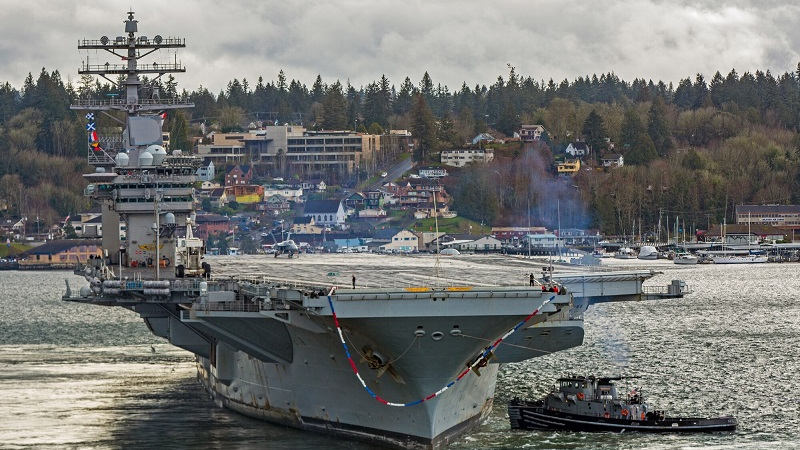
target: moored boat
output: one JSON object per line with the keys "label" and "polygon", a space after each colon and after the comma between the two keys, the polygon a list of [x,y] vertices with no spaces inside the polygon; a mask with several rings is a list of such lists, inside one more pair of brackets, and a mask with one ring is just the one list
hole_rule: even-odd
{"label": "moored boat", "polygon": [[598,432],[624,432],[634,431],[654,433],[671,432],[713,432],[734,431],[738,425],[735,417],[727,416],[712,418],[688,417],[669,417],[662,411],[653,409],[645,401],[639,389],[635,389],[625,396],[620,396],[614,383],[624,377],[602,377],[573,375],[560,378],[556,387],[543,399],[536,401],[528,401],[515,398],[509,402],[508,413],[512,429],[541,430],[560,430]]}
{"label": "moored boat", "polygon": [[641,246],[638,256],[638,259],[645,260],[658,260],[658,250],[653,246]]}
{"label": "moored boat", "polygon": [[676,254],[673,260],[674,264],[683,265],[696,265],[700,259],[698,257],[688,252],[683,252],[685,253],[680,253]]}
{"label": "moored boat", "polygon": [[634,250],[628,247],[623,247],[618,250],[614,253],[614,258],[619,259],[636,259],[637,256]]}
{"label": "moored boat", "polygon": [[768,262],[768,258],[766,255],[750,254],[743,255],[729,254],[712,255],[713,264],[743,264],[764,263]]}

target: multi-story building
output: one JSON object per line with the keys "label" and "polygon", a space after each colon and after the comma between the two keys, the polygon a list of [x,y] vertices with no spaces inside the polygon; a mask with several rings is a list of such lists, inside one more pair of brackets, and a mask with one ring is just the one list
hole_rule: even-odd
{"label": "multi-story building", "polygon": [[541,125],[522,125],[519,135],[523,142],[531,142],[535,141],[540,140],[541,136],[545,131],[544,127]]}
{"label": "multi-story building", "polygon": [[253,177],[252,163],[251,165],[237,165],[231,168],[225,175],[225,186],[250,185]]}
{"label": "multi-story building", "polygon": [[569,175],[569,176],[577,174],[580,170],[581,164],[579,159],[568,159],[563,162],[558,164],[557,165],[557,171],[559,175]]}
{"label": "multi-story building", "polygon": [[196,217],[196,230],[194,234],[197,237],[206,240],[208,239],[209,235],[220,233],[227,235],[233,228],[230,220],[228,217],[217,214],[198,214]]}
{"label": "multi-story building", "polygon": [[309,131],[299,126],[269,126],[243,133],[212,134],[197,146],[197,154],[207,162],[214,161],[217,166],[248,161],[253,163],[260,174],[265,176],[282,177],[297,175],[303,178],[315,176],[340,181],[360,169],[375,172],[377,167],[393,160],[395,156],[407,148],[410,137],[405,134],[371,135],[346,131]]}
{"label": "multi-story building", "polygon": [[737,205],[735,211],[737,224],[760,225],[770,225],[782,231],[791,231],[792,237],[795,231],[800,229],[800,206],[796,205]]}
{"label": "multi-story building", "polygon": [[447,177],[448,173],[446,169],[442,167],[427,167],[423,168],[420,168],[418,172],[420,177],[431,178],[440,178]]}
{"label": "multi-story building", "polygon": [[472,163],[487,163],[493,160],[494,154],[493,150],[489,149],[458,149],[454,150],[445,150],[441,151],[441,161],[444,165],[459,167],[463,167],[467,164]]}

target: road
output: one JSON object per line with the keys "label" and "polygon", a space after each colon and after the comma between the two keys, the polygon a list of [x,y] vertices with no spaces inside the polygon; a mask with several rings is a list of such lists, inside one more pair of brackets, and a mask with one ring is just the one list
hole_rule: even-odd
{"label": "road", "polygon": [[410,157],[394,164],[394,165],[384,171],[387,171],[387,176],[379,179],[376,181],[370,184],[366,190],[375,190],[381,188],[384,183],[398,179],[405,173],[409,171],[414,166]]}

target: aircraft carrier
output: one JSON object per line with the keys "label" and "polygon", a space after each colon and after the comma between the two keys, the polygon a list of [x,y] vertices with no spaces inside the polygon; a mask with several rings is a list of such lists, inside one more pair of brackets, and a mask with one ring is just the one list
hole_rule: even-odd
{"label": "aircraft carrier", "polygon": [[[117,81],[121,96],[104,99],[80,98],[71,108],[86,111],[88,160],[97,170],[87,175],[86,195],[102,205],[103,256],[84,261],[77,269],[88,282],[74,292],[68,283],[63,300],[94,305],[124,307],[139,314],[153,333],[197,356],[198,376],[218,404],[249,416],[302,429],[376,443],[387,447],[433,449],[445,446],[477,426],[492,408],[498,364],[520,361],[582,345],[584,314],[591,301],[639,300],[649,295],[641,285],[654,274],[649,271],[552,276],[548,281],[531,287],[524,272],[532,270],[529,262],[489,255],[485,261],[466,257],[437,263],[433,256],[420,258],[377,255],[304,256],[294,259],[254,257],[205,257],[204,242],[192,235],[195,171],[201,161],[181,150],[165,151],[163,139],[163,112],[193,105],[176,98],[159,98],[151,83],[165,74],[185,71],[176,57],[165,62],[144,62],[148,57],[185,47],[183,38],[140,35],[133,11],[128,13],[123,36],[79,40],[78,47],[93,54],[108,54],[116,63],[83,63],[79,72]],[[98,130],[96,113],[122,122],[122,134],[113,135],[113,126]],[[681,297],[686,289],[677,281],[664,290],[662,297]],[[122,223],[127,233],[125,240],[119,232]],[[360,281],[352,286],[350,274]],[[155,77],[144,83],[144,75]]]}

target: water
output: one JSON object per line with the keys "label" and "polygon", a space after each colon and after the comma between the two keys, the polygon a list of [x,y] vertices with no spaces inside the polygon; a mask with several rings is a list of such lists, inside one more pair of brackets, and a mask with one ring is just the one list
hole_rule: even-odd
{"label": "water", "polygon": [[[798,264],[677,267],[668,262],[610,261],[620,268],[653,268],[665,272],[648,284],[666,285],[673,278],[683,278],[695,292],[684,299],[595,305],[587,312],[585,345],[571,350],[503,367],[499,376],[495,407],[489,420],[475,432],[449,448],[460,450],[489,449],[706,449],[769,449],[800,448],[800,380],[800,317]],[[216,448],[245,449],[309,449],[326,448],[369,449],[374,447],[267,424],[216,407],[197,382],[192,356],[151,335],[137,315],[127,310],[61,302],[66,277],[76,289],[84,280],[65,272],[5,272],[0,277],[0,448],[17,449]],[[682,415],[736,415],[741,428],[734,434],[667,435],[511,432],[505,412],[505,402],[515,395],[530,398],[543,396],[561,373],[636,374],[650,402],[667,412]]]}

